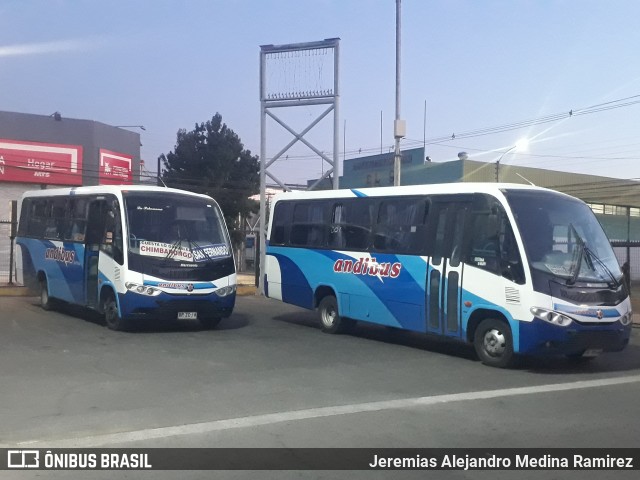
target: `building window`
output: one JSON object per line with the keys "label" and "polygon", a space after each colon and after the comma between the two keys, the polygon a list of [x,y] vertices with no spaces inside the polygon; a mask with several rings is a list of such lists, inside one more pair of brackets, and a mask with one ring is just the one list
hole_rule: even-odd
{"label": "building window", "polygon": [[590,207],[594,213],[599,214],[603,214],[604,212],[604,205],[600,204],[589,204]]}

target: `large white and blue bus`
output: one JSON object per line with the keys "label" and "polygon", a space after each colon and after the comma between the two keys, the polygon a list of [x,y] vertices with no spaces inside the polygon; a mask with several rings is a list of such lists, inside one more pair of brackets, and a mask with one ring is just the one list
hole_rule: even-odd
{"label": "large white and blue bus", "polygon": [[629,342],[632,319],[631,305],[621,270],[603,229],[587,204],[573,197],[543,188],[512,184],[460,183],[450,184],[284,193],[275,198],[269,226],[264,277],[265,296],[310,309],[318,309],[321,330],[331,333],[339,332],[359,321],[441,336],[473,344],[480,359],[487,365],[508,367],[519,354],[537,355],[552,354],[589,358],[603,351],[621,351]]}
{"label": "large white and blue bus", "polygon": [[59,301],[83,306],[103,313],[108,328],[125,331],[136,319],[199,320],[204,327],[213,327],[231,314],[235,303],[236,273],[228,232],[219,205],[211,197],[175,189],[150,186],[93,186],[49,189],[26,192],[22,198],[17,243],[21,249],[22,267],[25,286],[38,290],[42,307],[48,310]]}

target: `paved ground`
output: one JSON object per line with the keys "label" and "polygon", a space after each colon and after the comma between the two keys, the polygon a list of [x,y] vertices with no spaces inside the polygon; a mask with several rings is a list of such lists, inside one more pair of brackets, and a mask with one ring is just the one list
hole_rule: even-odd
{"label": "paved ground", "polygon": [[[487,447],[614,447],[640,446],[640,417],[636,412],[640,391],[640,338],[635,330],[630,347],[618,354],[605,354],[593,361],[576,363],[564,358],[530,359],[514,370],[498,370],[481,365],[469,347],[409,333],[360,324],[350,335],[327,335],[320,332],[315,313],[258,296],[239,296],[234,314],[214,330],[201,330],[195,323],[178,326],[150,326],[131,333],[110,331],[92,317],[69,310],[44,312],[32,297],[0,297],[0,407],[0,447],[45,448],[69,446],[100,447],[373,447]],[[393,472],[199,472],[154,472],[145,474],[118,472],[21,472],[1,478],[80,478],[237,479],[397,478],[510,479],[514,472]],[[518,472],[517,478],[537,480],[552,478],[575,479],[636,478],[621,472]]]}

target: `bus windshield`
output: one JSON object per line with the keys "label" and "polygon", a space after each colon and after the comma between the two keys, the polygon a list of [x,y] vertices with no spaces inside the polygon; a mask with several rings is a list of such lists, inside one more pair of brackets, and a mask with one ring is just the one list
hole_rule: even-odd
{"label": "bus windshield", "polygon": [[589,207],[581,201],[552,192],[507,190],[505,194],[512,209],[522,237],[531,268],[563,279],[570,285],[577,282],[620,284],[622,273],[612,248],[599,222]]}
{"label": "bus windshield", "polygon": [[220,211],[215,203],[206,199],[169,193],[125,192],[124,198],[128,221],[129,241],[129,252],[151,259],[184,262],[204,262],[229,256],[231,251]]}

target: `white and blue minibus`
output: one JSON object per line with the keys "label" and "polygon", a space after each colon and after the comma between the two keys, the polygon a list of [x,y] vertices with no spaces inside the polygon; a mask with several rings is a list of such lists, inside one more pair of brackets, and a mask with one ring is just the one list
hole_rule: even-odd
{"label": "white and blue minibus", "polygon": [[204,327],[213,327],[231,314],[235,303],[236,270],[228,233],[221,210],[216,202],[208,196],[170,188],[125,185],[121,186],[98,186],[48,189],[27,192],[22,196],[17,242],[21,250],[22,268],[25,286],[38,290],[42,307],[49,310],[57,301],[80,305],[103,313],[108,328],[125,331],[136,319],[199,320]]}
{"label": "white and blue minibus", "polygon": [[321,329],[328,333],[340,332],[357,321],[437,335],[472,344],[483,363],[498,367],[509,367],[518,354],[536,355],[557,354],[586,359],[605,351],[621,351],[629,342],[632,319],[631,303],[617,259],[602,228],[587,204],[571,196],[534,186],[494,183],[460,183],[396,187],[283,193],[275,197],[268,232],[264,278],[265,296],[310,309],[318,309]]}

